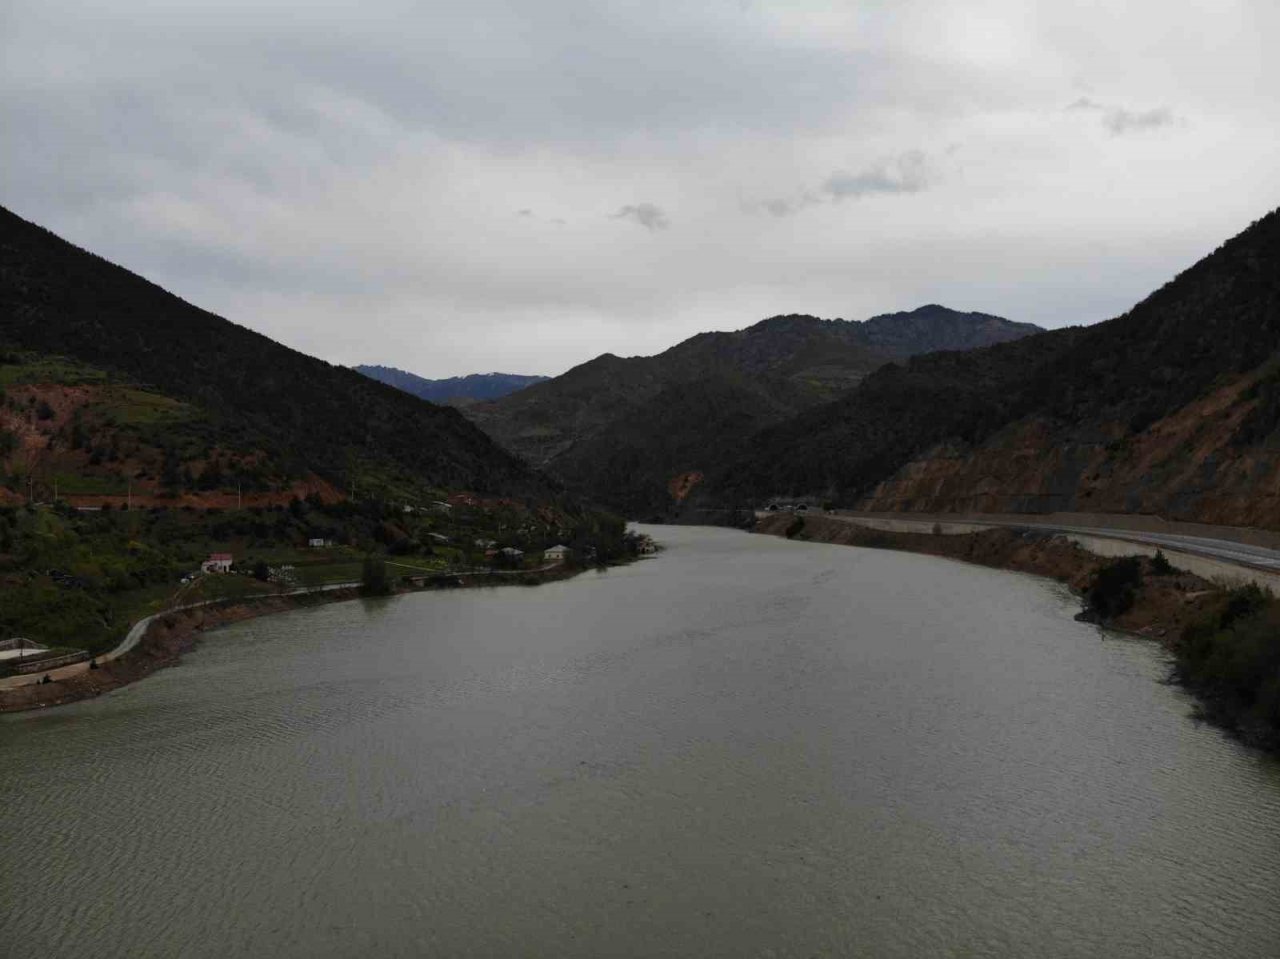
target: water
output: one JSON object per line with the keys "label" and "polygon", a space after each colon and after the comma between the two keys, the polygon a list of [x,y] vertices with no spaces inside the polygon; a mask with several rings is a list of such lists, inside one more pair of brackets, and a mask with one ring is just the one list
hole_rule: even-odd
{"label": "water", "polygon": [[1189,699],[1161,681],[1168,667],[1157,649],[1072,622],[1075,600],[1048,582],[919,556],[794,543],[726,531],[658,528],[670,551],[634,566],[548,586],[441,593],[334,605],[251,621],[215,633],[179,666],[94,702],[0,720],[0,953],[7,957],[446,956],[1280,956],[1280,766],[1191,721]]}

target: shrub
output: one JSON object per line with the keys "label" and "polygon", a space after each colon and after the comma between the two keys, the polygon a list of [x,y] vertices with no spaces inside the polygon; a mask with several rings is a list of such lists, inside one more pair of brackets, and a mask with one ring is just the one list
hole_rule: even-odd
{"label": "shrub", "polygon": [[1098,570],[1086,595],[1088,610],[1101,620],[1114,619],[1130,609],[1142,580],[1141,560],[1136,555],[1119,559]]}
{"label": "shrub", "polygon": [[1232,591],[1222,608],[1205,616],[1185,629],[1174,649],[1179,678],[1210,700],[1212,716],[1227,726],[1248,729],[1256,737],[1280,743],[1280,603],[1255,585]]}
{"label": "shrub", "polygon": [[1169,562],[1161,550],[1158,549],[1150,563],[1151,572],[1155,575],[1160,576],[1166,576],[1175,572],[1174,568]]}

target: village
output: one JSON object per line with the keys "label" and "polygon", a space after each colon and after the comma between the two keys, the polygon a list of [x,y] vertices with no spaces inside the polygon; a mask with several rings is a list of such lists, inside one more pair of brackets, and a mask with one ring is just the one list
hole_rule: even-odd
{"label": "village", "polygon": [[649,538],[627,533],[621,521],[608,525],[510,501],[485,500],[470,494],[454,494],[417,504],[296,499],[288,505],[237,510],[79,508],[60,502],[0,507],[0,584],[7,597],[0,615],[0,677],[41,677],[53,670],[84,664],[96,669],[100,657],[117,647],[131,624],[162,610],[349,588],[382,593],[476,581],[515,582],[617,561],[622,555],[645,555],[656,548]]}

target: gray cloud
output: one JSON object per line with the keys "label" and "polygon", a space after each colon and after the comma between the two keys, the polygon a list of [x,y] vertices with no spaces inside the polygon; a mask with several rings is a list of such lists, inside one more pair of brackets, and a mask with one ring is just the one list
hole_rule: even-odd
{"label": "gray cloud", "polygon": [[[638,3],[628,0],[378,0],[329,0],[300,9],[285,0],[113,0],[5,0],[0,3],[0,203],[214,311],[335,362],[387,361],[436,376],[506,366],[556,372],[606,350],[622,354],[657,350],[700,330],[737,328],[771,312],[858,316],[938,300],[1053,325],[1115,313],[1278,200],[1271,172],[1280,162],[1272,89],[1280,85],[1280,64],[1264,41],[1280,32],[1280,7],[1271,0],[1235,0],[1233,14],[1195,20],[1194,33],[1158,0],[1135,0],[1108,8],[1107,29],[1062,0],[987,0],[993,32],[948,0]],[[1069,123],[1046,123],[1046,110],[1073,99],[1066,77],[1094,77],[1111,92],[1073,116],[1114,139],[1102,145]],[[1153,133],[1177,120],[1174,112],[1116,107],[1167,102],[1214,121],[1181,129],[1187,150],[1164,151]],[[612,220],[663,233],[656,243]],[[1096,292],[1080,290],[1079,275],[1096,278]]]}
{"label": "gray cloud", "polygon": [[928,160],[922,150],[905,151],[896,157],[883,159],[855,171],[838,170],[829,175],[815,190],[804,190],[792,197],[776,197],[763,200],[756,204],[744,204],[744,209],[750,212],[762,209],[773,217],[786,217],[812,206],[877,195],[911,194],[923,191],[932,183],[933,177]]}
{"label": "gray cloud", "polygon": [[821,185],[821,191],[834,200],[854,199],[877,194],[899,194],[921,192],[929,183],[925,155],[919,150],[905,152],[892,160],[884,160],[856,172],[836,171]]}
{"label": "gray cloud", "polygon": [[767,212],[776,217],[790,216],[802,206],[807,204],[803,198],[797,200],[793,199],[773,198],[764,201],[760,204]]}
{"label": "gray cloud", "polygon": [[670,225],[669,218],[661,208],[654,204],[646,202],[624,206],[610,217],[614,219],[629,220],[651,231],[667,229]]}
{"label": "gray cloud", "polygon": [[1130,132],[1151,130],[1174,124],[1177,119],[1169,108],[1163,107],[1137,111],[1105,105],[1087,97],[1081,97],[1066,107],[1067,111],[1085,111],[1098,113],[1103,127],[1113,135],[1119,136]]}

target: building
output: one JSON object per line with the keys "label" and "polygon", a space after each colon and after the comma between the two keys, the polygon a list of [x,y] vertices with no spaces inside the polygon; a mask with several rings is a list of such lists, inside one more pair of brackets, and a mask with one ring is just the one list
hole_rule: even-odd
{"label": "building", "polygon": [[201,564],[201,568],[202,572],[209,573],[213,572],[220,573],[226,573],[230,572],[233,561],[233,557],[231,553],[212,553],[208,559]]}
{"label": "building", "polygon": [[308,539],[308,546],[311,548],[324,548],[332,545],[332,541],[324,538],[313,538]]}
{"label": "building", "polygon": [[544,556],[547,561],[564,562],[568,556],[569,548],[564,545],[556,545],[544,550]]}

